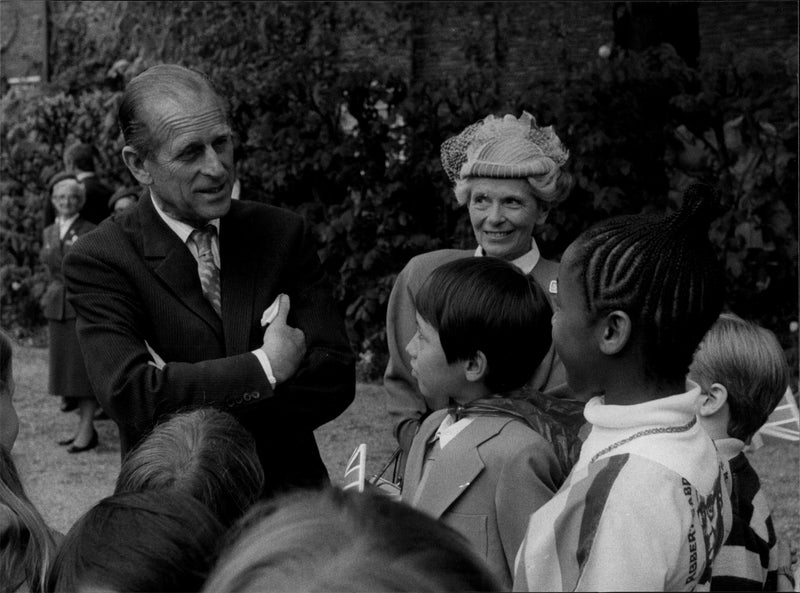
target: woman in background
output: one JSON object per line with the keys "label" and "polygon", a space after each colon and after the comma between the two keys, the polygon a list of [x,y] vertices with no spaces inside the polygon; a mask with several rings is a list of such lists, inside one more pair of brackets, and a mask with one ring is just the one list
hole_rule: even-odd
{"label": "woman in background", "polygon": [[[387,407],[398,443],[406,455],[422,420],[431,412],[448,406],[446,401],[425,401],[412,374],[407,346],[416,331],[414,300],[416,293],[433,270],[442,264],[461,258],[491,256],[508,261],[535,279],[552,301],[559,264],[543,258],[533,234],[535,226],[544,223],[551,209],[566,197],[572,185],[571,175],[564,169],[569,154],[551,127],[538,127],[530,114],[524,111],[519,118],[509,113],[501,118],[490,115],[466,128],[459,134],[445,141],[440,148],[442,165],[452,183],[457,204],[467,207],[478,249],[444,249],[422,254],[412,258],[398,276],[389,299],[386,324],[389,360],[384,377],[384,386],[388,397]],[[560,396],[536,397],[531,400],[576,434],[583,422],[582,403]],[[551,347],[541,364],[530,369],[532,378],[525,390],[532,392],[559,387],[566,393],[563,366]],[[554,447],[568,449],[566,453],[571,459],[577,456],[576,438],[569,438],[570,443],[553,443]]]}
{"label": "woman in background", "polygon": [[98,445],[98,436],[94,426],[94,417],[99,405],[91,388],[76,334],[75,311],[67,301],[62,264],[65,255],[80,236],[95,228],[94,224],[81,218],[79,214],[85,200],[84,187],[72,173],[58,173],[50,182],[51,201],[56,211],[56,221],[43,230],[43,247],[39,256],[49,271],[49,282],[41,300],[44,316],[48,319],[49,341],[49,393],[62,397],[75,398],[78,402],[79,424],[74,435],[58,441],[58,445],[68,445],[68,453],[78,453],[90,450]]}

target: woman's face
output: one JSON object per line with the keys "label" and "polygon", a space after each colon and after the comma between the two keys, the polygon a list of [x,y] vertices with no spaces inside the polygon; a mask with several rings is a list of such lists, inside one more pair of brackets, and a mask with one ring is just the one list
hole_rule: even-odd
{"label": "woman's face", "polygon": [[68,218],[79,212],[82,205],[82,197],[81,190],[76,181],[68,179],[58,183],[53,187],[51,200],[58,216],[64,218]]}
{"label": "woman's face", "polygon": [[532,233],[535,225],[544,221],[547,213],[539,205],[528,182],[524,179],[475,178],[468,181],[468,207],[471,222],[477,241],[487,255],[511,261],[521,256],[530,250]]}

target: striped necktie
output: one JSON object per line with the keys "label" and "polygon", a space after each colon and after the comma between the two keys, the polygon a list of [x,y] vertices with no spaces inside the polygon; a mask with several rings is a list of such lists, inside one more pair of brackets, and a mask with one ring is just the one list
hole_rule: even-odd
{"label": "striped necktie", "polygon": [[191,233],[190,237],[194,242],[198,250],[198,272],[203,294],[221,318],[221,311],[220,272],[214,261],[212,249],[212,243],[213,237],[216,233],[216,229],[213,225],[209,224],[202,229],[195,230]]}

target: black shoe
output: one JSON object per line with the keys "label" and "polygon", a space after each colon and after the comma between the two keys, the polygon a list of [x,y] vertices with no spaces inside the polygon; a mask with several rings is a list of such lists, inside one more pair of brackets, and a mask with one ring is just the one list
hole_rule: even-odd
{"label": "black shoe", "polygon": [[71,445],[74,442],[75,438],[74,436],[68,438],[59,440],[57,442],[58,445],[63,446]]}
{"label": "black shoe", "polygon": [[62,402],[59,409],[63,412],[69,412],[77,409],[78,406],[77,399],[73,397],[62,397]]}
{"label": "black shoe", "polygon": [[73,444],[67,448],[67,452],[71,454],[84,452],[93,449],[97,447],[99,443],[98,433],[95,431],[92,436],[89,442],[84,446],[77,446]]}

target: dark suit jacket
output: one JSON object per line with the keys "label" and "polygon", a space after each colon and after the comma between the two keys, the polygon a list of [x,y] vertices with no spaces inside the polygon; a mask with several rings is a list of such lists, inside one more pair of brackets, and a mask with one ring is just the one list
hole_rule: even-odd
{"label": "dark suit jacket", "polygon": [[40,258],[43,264],[47,267],[50,278],[44,293],[40,299],[40,303],[45,318],[53,320],[62,321],[76,317],[74,309],[70,306],[66,298],[66,290],[62,268],[62,263],[65,255],[78,238],[93,229],[95,225],[79,216],[72,224],[65,235],[63,241],[59,236],[59,227],[55,223],[45,228],[43,232],[43,246],[40,252]]}
{"label": "dark suit jacket", "polygon": [[[196,263],[187,247],[159,217],[149,197],[143,197],[136,206],[105,221],[70,253],[64,265],[70,301],[78,313],[77,330],[91,380],[101,405],[119,425],[123,455],[150,430],[159,417],[175,411],[211,405],[231,411],[254,435],[267,481],[265,492],[288,486],[318,483],[328,477],[311,431],[339,415],[353,399],[355,387],[354,358],[328,284],[302,218],[288,211],[257,203],[233,201],[229,212],[220,222],[222,320],[202,295]],[[250,351],[262,345],[264,329],[259,326],[262,313],[282,291],[291,297],[289,324],[304,331],[308,351],[298,372],[273,391],[256,357]],[[153,366],[145,342],[168,364],[161,370]]]}

